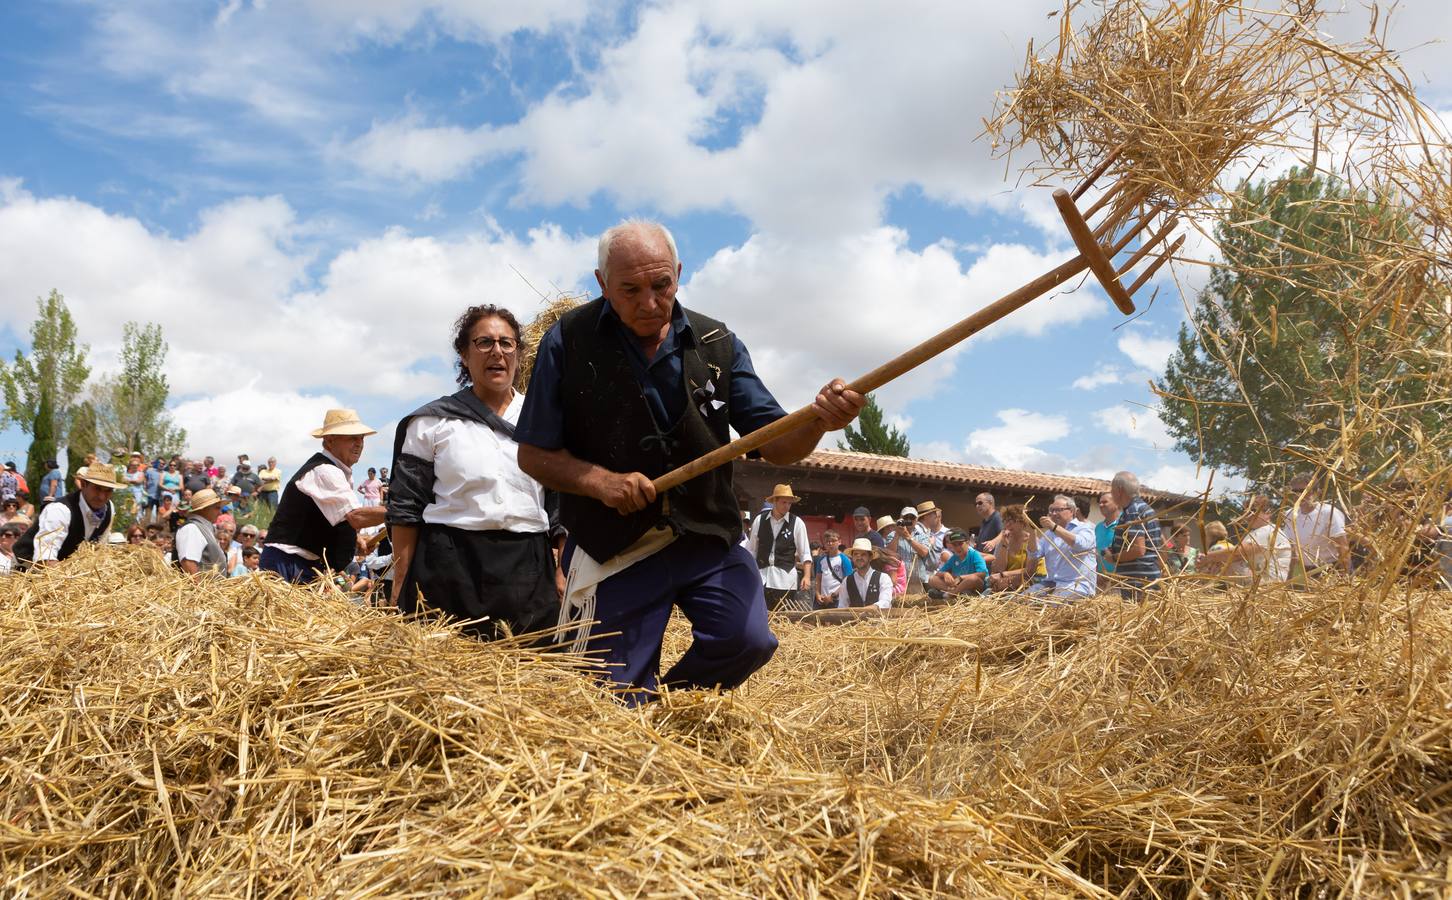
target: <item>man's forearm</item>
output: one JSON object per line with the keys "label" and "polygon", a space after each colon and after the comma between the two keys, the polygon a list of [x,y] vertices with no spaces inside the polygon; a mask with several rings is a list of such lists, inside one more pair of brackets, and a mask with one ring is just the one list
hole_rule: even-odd
{"label": "man's forearm", "polygon": [[762,456],[766,461],[776,465],[785,465],[797,462],[814,451],[826,431],[825,426],[815,420],[776,438],[764,445],[760,450]]}
{"label": "man's forearm", "polygon": [[549,489],[579,495],[595,497],[601,478],[609,472],[602,467],[578,458],[565,449],[548,450],[521,443],[518,452],[518,461],[520,469]]}

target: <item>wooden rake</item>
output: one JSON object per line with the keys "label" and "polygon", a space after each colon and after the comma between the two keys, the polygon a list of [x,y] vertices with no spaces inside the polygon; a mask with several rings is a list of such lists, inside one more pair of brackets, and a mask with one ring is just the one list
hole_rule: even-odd
{"label": "wooden rake", "polygon": [[[1079,254],[845,386],[864,395],[896,379],[1085,271],[1092,271],[1121,312],[1128,315],[1136,311],[1132,297],[1179,248],[1185,238],[1181,236],[1157,255],[1132,284],[1125,288],[1121,279],[1154,252],[1173,230],[1179,220],[1172,216],[1116,268],[1115,259],[1168,206],[1163,200],[1132,222],[1132,212],[1148,197],[1149,188],[1126,191],[1122,181],[1108,189],[1087,211],[1081,212],[1076,203],[1119,156],[1116,149],[1071,193],[1060,188],[1053,193],[1054,201],[1078,249]],[[760,448],[780,436],[816,420],[810,404],[663,475],[652,482],[658,494]],[[1097,226],[1089,222],[1106,209],[1107,213]]]}

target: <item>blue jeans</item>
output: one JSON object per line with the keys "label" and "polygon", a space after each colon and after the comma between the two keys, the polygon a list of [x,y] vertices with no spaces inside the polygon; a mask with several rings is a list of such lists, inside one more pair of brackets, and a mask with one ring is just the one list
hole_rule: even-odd
{"label": "blue jeans", "polygon": [[322,560],[309,560],[268,545],[260,552],[259,569],[277,574],[285,580],[297,584],[307,584],[316,580],[324,567]]}
{"label": "blue jeans", "polygon": [[692,626],[693,644],[662,680],[672,688],[733,688],[772,659],[778,641],[769,629],[763,587],[754,558],[737,543],[726,549],[719,540],[687,533],[655,554],[606,579],[597,587],[595,621],[586,653],[601,666],[601,677],[618,686],[623,701],[632,706],[648,701],[658,686],[662,638],[673,608],[678,605]]}

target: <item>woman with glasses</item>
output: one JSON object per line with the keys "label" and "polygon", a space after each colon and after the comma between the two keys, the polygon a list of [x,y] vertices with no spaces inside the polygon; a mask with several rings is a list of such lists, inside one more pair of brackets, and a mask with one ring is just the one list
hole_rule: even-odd
{"label": "woman with glasses", "polygon": [[486,639],[541,630],[556,623],[564,579],[556,557],[563,536],[553,537],[544,487],[519,469],[514,434],[524,395],[514,385],[519,363],[520,327],[511,311],[492,305],[471,306],[455,323],[453,346],[462,390],[433,401],[401,420],[396,433],[387,508],[393,554],[394,601],[403,612],[422,612],[424,606],[465,622],[464,631]]}

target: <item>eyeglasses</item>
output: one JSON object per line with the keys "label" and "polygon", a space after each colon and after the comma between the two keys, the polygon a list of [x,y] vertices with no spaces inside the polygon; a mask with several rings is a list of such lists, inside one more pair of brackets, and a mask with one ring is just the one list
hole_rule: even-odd
{"label": "eyeglasses", "polygon": [[1074,511],[1074,507],[1052,506],[1048,508],[1048,512],[1057,512]]}
{"label": "eyeglasses", "polygon": [[485,336],[474,339],[472,343],[475,348],[484,353],[488,353],[498,347],[500,353],[507,356],[513,354],[517,348],[518,343],[514,338],[502,337],[497,339]]}

